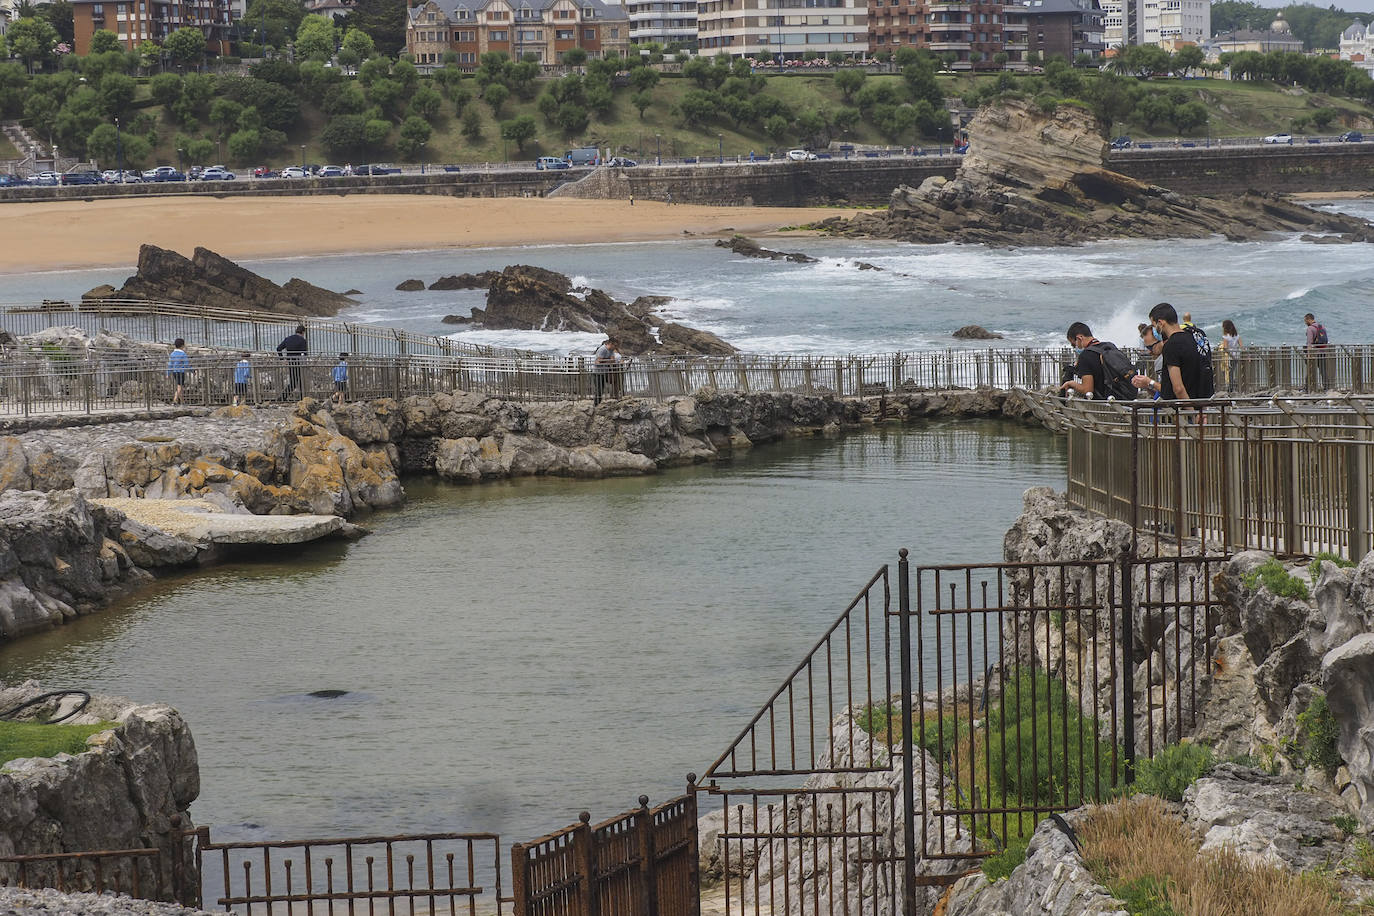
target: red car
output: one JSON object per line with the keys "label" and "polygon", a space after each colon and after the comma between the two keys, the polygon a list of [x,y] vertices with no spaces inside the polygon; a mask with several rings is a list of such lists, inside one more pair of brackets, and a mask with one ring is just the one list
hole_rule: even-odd
{"label": "red car", "polygon": [[254,178],[276,178],[280,177],[280,171],[264,166],[254,167],[252,174]]}

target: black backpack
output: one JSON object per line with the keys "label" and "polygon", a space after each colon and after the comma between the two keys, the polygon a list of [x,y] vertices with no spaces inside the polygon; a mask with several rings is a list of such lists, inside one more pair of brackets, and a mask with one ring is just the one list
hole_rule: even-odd
{"label": "black backpack", "polygon": [[1136,368],[1129,358],[1111,342],[1097,342],[1089,345],[1086,349],[1098,354],[1103,365],[1105,377],[1102,381],[1100,396],[1104,398],[1110,396],[1120,400],[1131,400],[1136,398],[1137,390],[1130,380],[1136,374]]}
{"label": "black backpack", "polygon": [[1329,342],[1328,333],[1322,324],[1318,323],[1314,325],[1316,331],[1314,338],[1314,346],[1326,346]]}
{"label": "black backpack", "polygon": [[1194,398],[1208,398],[1213,396],[1215,390],[1214,385],[1214,376],[1212,362],[1212,351],[1209,339],[1203,330],[1195,325],[1191,325],[1186,328],[1192,336],[1202,363],[1199,375],[1199,390],[1195,392],[1189,391],[1190,396]]}

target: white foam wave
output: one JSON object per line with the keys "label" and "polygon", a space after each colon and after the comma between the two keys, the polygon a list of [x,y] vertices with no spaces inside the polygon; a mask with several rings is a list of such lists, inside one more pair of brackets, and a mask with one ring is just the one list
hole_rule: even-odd
{"label": "white foam wave", "polygon": [[1285,297],[1286,300],[1290,300],[1301,299],[1313,291],[1314,287],[1302,287],[1289,293]]}
{"label": "white foam wave", "polygon": [[573,352],[592,352],[606,337],[601,333],[473,329],[456,332],[445,336],[452,340],[471,344],[506,347],[556,355],[566,355]]}

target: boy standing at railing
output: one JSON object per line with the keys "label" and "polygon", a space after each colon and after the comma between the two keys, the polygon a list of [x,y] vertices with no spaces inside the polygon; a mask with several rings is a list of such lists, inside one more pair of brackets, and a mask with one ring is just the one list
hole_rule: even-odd
{"label": "boy standing at railing", "polygon": [[333,369],[334,392],[331,398],[334,404],[342,404],[346,399],[346,395],[348,379],[348,368],[347,361],[348,353],[342,351],[339,355],[339,361]]}
{"label": "boy standing at railing", "polygon": [[174,342],[174,349],[170,352],[167,368],[167,375],[176,384],[172,400],[173,405],[183,403],[183,395],[186,376],[190,368],[190,362],[187,354],[184,350],[185,342],[183,338],[177,338]]}
{"label": "boy standing at railing", "polygon": [[233,406],[240,406],[246,401],[252,370],[249,352],[242,352],[241,358],[235,366],[234,377],[235,394]]}

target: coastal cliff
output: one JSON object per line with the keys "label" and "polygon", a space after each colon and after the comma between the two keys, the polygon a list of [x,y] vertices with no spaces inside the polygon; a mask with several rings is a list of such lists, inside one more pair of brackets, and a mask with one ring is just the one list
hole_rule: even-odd
{"label": "coastal cliff", "polygon": [[1220,235],[1232,240],[1251,240],[1273,232],[1319,233],[1349,241],[1374,241],[1374,227],[1358,218],[1320,211],[1254,191],[1226,199],[1188,196],[1129,177],[1107,167],[1108,149],[1101,124],[1092,113],[1075,105],[1063,104],[1047,115],[1029,100],[1008,99],[980,110],[969,126],[970,149],[953,179],[930,177],[917,188],[901,185],[892,192],[887,210],[824,220],[814,227],[844,237],[897,239],[920,243],[961,242],[995,245],[1054,246],[1111,238],[1203,238]]}

